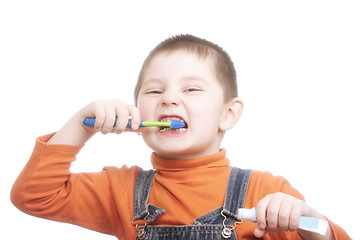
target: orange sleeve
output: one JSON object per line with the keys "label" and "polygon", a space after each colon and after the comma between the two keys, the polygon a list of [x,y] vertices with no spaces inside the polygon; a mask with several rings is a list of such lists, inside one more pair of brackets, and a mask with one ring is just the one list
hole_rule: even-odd
{"label": "orange sleeve", "polygon": [[[259,201],[267,195],[277,192],[282,192],[302,200],[305,200],[302,194],[295,189],[290,184],[286,179],[280,176],[274,176],[268,172],[253,171],[251,177],[249,184],[248,189],[245,205],[246,208],[251,208],[256,206]],[[277,234],[272,235],[270,234],[265,235],[264,239],[272,240],[277,239],[302,239],[297,233],[287,232],[280,232]],[[337,225],[330,221],[328,221],[331,228],[334,234],[336,240],[344,240],[351,239],[341,227]],[[255,228],[256,224],[251,223],[254,228]]]}
{"label": "orange sleeve", "polygon": [[328,220],[330,227],[334,234],[336,240],[351,240],[350,236],[345,232],[346,231],[341,228],[341,227],[329,220]]}
{"label": "orange sleeve", "polygon": [[302,200],[304,200],[304,198],[301,193],[300,193],[294,188],[290,184],[286,179],[280,176],[274,176],[268,172],[252,171],[251,177],[248,188],[248,191],[245,203],[246,207],[255,207],[259,201],[267,195],[278,192],[282,192]]}
{"label": "orange sleeve", "polygon": [[49,145],[45,143],[52,135],[48,135],[38,138],[32,155],[29,161],[17,179],[12,188],[11,193],[11,199],[14,205],[25,213],[39,217],[75,224],[84,227],[100,232],[113,235],[119,234],[121,223],[121,219],[114,199],[119,199],[125,192],[130,180],[129,174],[134,175],[135,170],[131,172],[126,166],[116,171],[120,175],[116,181],[123,181],[117,187],[116,197],[113,196],[112,186],[114,179],[109,179],[108,170],[105,169],[98,173],[86,173],[72,174],[69,169],[71,164],[75,159],[82,146],[54,145]]}

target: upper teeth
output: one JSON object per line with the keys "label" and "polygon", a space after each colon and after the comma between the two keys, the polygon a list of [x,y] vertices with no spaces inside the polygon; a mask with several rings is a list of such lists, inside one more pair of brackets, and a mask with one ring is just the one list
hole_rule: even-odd
{"label": "upper teeth", "polygon": [[184,120],[177,117],[167,117],[163,118],[159,121],[164,122],[171,122],[172,120],[176,120],[184,122]]}

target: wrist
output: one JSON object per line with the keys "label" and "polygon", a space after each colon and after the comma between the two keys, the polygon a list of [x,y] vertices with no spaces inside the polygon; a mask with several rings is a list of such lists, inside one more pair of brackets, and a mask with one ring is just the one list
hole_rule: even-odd
{"label": "wrist", "polygon": [[313,233],[308,231],[306,231],[299,229],[297,231],[302,238],[306,240],[316,239],[319,240],[332,240],[334,239],[334,235],[330,226],[327,219],[321,214],[316,210],[314,208],[310,208],[310,210],[308,214],[306,214],[308,218],[309,217],[310,217],[326,221],[328,224],[328,226],[327,231],[325,235],[321,235],[317,233]]}
{"label": "wrist", "polygon": [[47,143],[50,144],[54,144],[75,145],[84,145],[96,132],[95,130],[87,127],[82,124],[81,115],[82,114],[76,114],[53,136],[49,139]]}

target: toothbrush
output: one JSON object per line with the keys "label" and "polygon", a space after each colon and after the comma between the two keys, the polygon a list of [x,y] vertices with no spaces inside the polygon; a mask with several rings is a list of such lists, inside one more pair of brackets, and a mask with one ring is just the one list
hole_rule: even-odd
{"label": "toothbrush", "polygon": [[[173,120],[170,122],[163,122],[151,121],[141,120],[140,125],[140,127],[169,127],[173,129],[185,128],[185,123],[179,120]],[[95,118],[87,118],[83,120],[83,124],[89,127],[94,127],[95,123]],[[129,119],[129,121],[127,125],[127,128],[131,128],[131,119]],[[114,124],[114,128],[116,126],[117,118],[116,119]]]}
{"label": "toothbrush", "polygon": [[[299,227],[297,228],[304,230],[316,233],[323,235],[325,235],[328,227],[328,222],[326,221],[310,217],[301,216],[299,220]],[[255,208],[248,209],[244,208],[239,208],[237,212],[236,217],[238,220],[247,220],[253,222],[257,222],[256,217],[256,213]]]}

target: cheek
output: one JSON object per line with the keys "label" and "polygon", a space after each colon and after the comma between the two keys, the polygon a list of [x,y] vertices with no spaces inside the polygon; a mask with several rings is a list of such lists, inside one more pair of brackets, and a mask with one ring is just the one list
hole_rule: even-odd
{"label": "cheek", "polygon": [[198,124],[196,125],[202,129],[213,128],[218,128],[223,114],[223,106],[221,105],[217,102],[211,102],[213,103],[207,102],[198,102],[196,106],[192,105],[191,112],[192,120]]}
{"label": "cheek", "polygon": [[139,106],[139,109],[141,120],[149,120],[147,119],[149,115],[149,109],[145,107]]}
{"label": "cheek", "polygon": [[152,116],[151,113],[154,113],[154,110],[152,106],[154,106],[149,102],[151,101],[139,101],[138,103],[138,107],[142,120],[153,120],[148,118]]}

